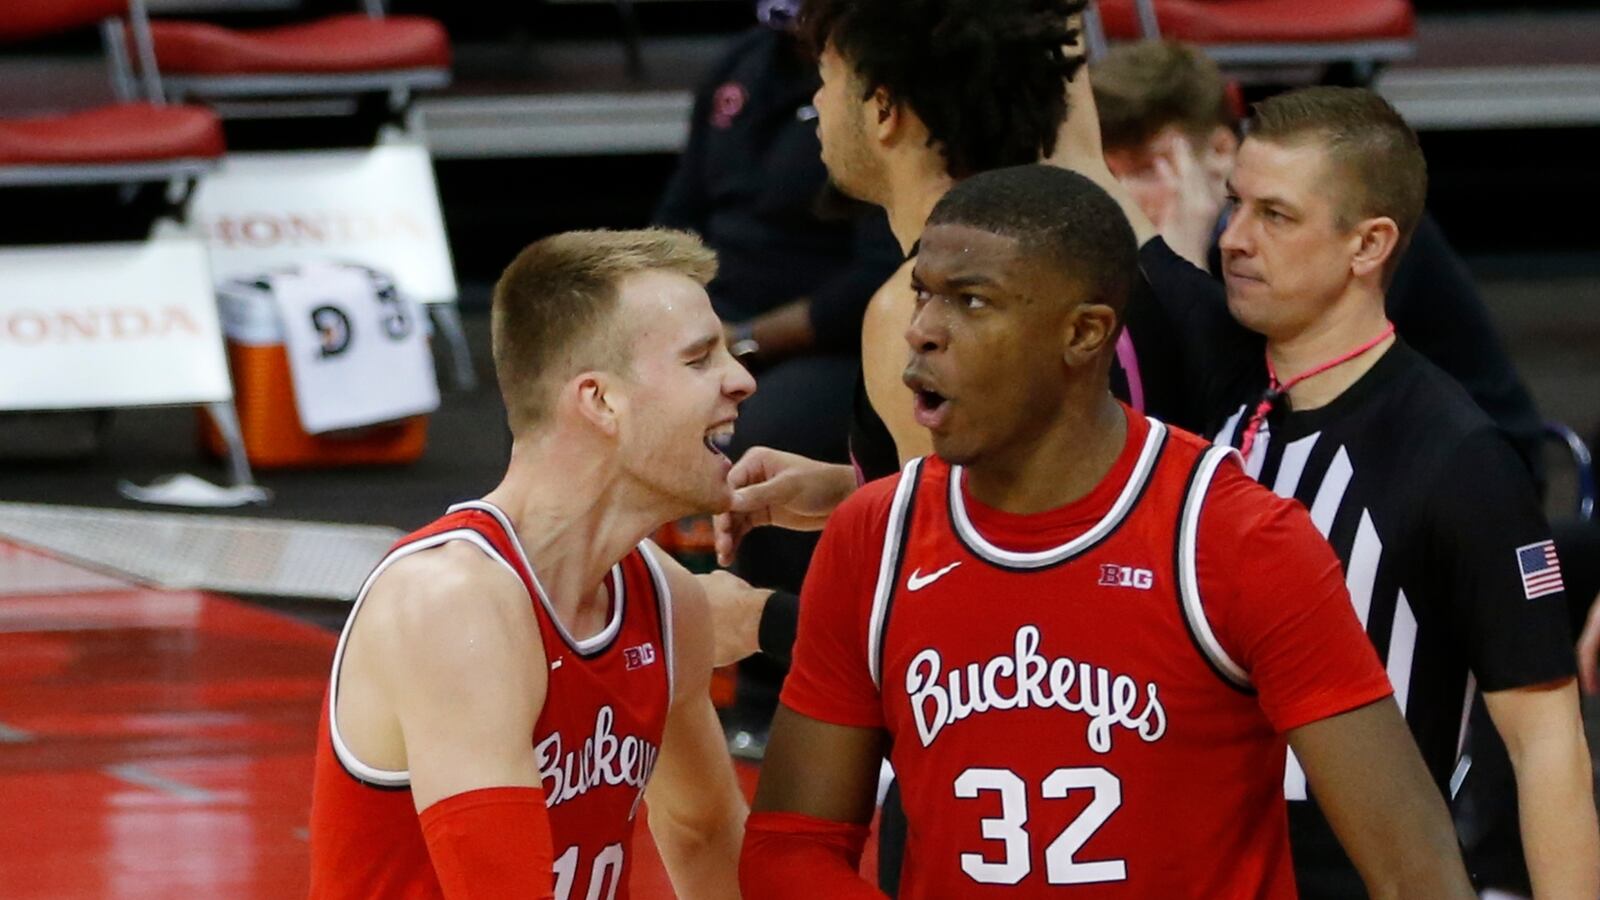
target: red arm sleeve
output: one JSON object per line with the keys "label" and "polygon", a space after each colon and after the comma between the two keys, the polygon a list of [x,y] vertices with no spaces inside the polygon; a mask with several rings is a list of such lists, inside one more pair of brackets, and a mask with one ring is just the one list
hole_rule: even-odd
{"label": "red arm sleeve", "polygon": [[532,900],[552,900],[554,856],[552,838],[542,789],[527,787],[497,787],[470,791],[443,799],[421,811],[420,820],[426,844],[443,893],[447,898],[522,897]]}
{"label": "red arm sleeve", "polygon": [[1351,604],[1338,559],[1297,502],[1277,497],[1230,463],[1219,468],[1200,519],[1197,566],[1204,606],[1223,647],[1249,674],[1263,712],[1280,733],[1363,706],[1393,692],[1370,641]]}
{"label": "red arm sleeve", "polygon": [[859,876],[860,861],[869,830],[867,826],[835,822],[794,813],[754,812],[748,817],[740,863],[740,884],[743,895],[771,900],[881,900],[886,896]]}
{"label": "red arm sleeve", "polygon": [[807,572],[800,601],[798,635],[793,654],[793,662],[780,698],[787,707],[811,718],[836,725],[866,728],[884,728],[881,697],[870,675],[867,658],[867,628],[890,505],[898,479],[891,477],[864,486],[831,516]]}

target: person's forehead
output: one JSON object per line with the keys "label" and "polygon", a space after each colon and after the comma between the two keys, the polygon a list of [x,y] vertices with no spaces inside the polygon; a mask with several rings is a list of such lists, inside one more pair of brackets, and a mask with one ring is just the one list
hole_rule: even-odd
{"label": "person's forehead", "polygon": [[843,72],[849,69],[848,60],[844,57],[835,43],[830,38],[823,46],[817,57],[819,64],[823,69]]}
{"label": "person's forehead", "polygon": [[1324,149],[1310,138],[1287,142],[1251,137],[1245,140],[1236,159],[1233,176],[1236,186],[1260,182],[1263,187],[1295,188],[1310,189],[1325,179],[1327,157]]}
{"label": "person's forehead", "polygon": [[697,282],[682,273],[664,269],[647,269],[626,274],[618,280],[619,295],[625,300],[633,302],[678,305],[705,298],[705,291]]}
{"label": "person's forehead", "polygon": [[967,274],[982,274],[997,278],[1012,275],[1021,259],[1020,242],[1015,238],[973,226],[957,223],[941,223],[928,226],[922,235],[915,268],[918,273],[933,277],[951,278]]}
{"label": "person's forehead", "polygon": [[661,334],[695,328],[708,318],[714,322],[715,318],[705,289],[697,282],[683,274],[664,270],[649,270],[627,274],[619,282],[619,311],[624,322],[641,330]]}

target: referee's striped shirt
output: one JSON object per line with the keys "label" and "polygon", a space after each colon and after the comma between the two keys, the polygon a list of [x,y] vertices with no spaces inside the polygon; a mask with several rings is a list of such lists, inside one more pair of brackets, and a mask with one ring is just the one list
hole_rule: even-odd
{"label": "referee's striped shirt", "polygon": [[[1327,406],[1305,411],[1290,411],[1285,400],[1269,415],[1246,463],[1248,472],[1276,493],[1302,502],[1342,562],[1352,603],[1378,652],[1431,775],[1445,794],[1462,751],[1466,720],[1475,690],[1496,691],[1540,684],[1572,675],[1575,669],[1566,611],[1550,534],[1528,470],[1506,437],[1453,381],[1400,341],[1348,390]],[[1304,774],[1292,757],[1284,786],[1291,805],[1291,834],[1304,897],[1320,896],[1315,880],[1331,886],[1356,876],[1323,818],[1309,798]],[[1211,429],[1216,441],[1237,446],[1255,395],[1249,392]]]}
{"label": "referee's striped shirt", "polygon": [[[1354,608],[1372,640],[1432,777],[1446,796],[1461,753],[1466,716],[1475,691],[1501,691],[1559,680],[1575,674],[1575,659],[1551,536],[1529,470],[1507,437],[1457,383],[1401,340],[1335,401],[1316,409],[1295,411],[1285,397],[1268,416],[1252,447],[1246,470],[1277,493],[1303,503],[1341,561]],[[1262,339],[1239,327],[1227,312],[1220,285],[1154,240],[1141,250],[1141,265],[1174,329],[1183,336],[1181,367],[1204,433],[1220,443],[1239,446],[1248,416],[1267,386]],[[1305,899],[1365,897],[1360,881],[1309,793],[1303,771],[1291,760],[1285,784],[1300,892]]]}

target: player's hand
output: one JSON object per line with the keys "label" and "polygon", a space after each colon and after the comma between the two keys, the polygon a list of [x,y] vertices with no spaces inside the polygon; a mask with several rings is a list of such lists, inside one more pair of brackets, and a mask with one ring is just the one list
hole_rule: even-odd
{"label": "player's hand", "polygon": [[771,590],[755,588],[730,572],[721,570],[696,576],[706,596],[710,613],[714,651],[713,665],[718,667],[730,665],[755,654],[759,649],[759,629],[761,617]]}
{"label": "player's hand", "polygon": [[1577,645],[1577,658],[1581,685],[1584,693],[1591,695],[1600,694],[1600,671],[1596,671],[1600,664],[1600,640],[1600,596],[1591,607]]}
{"label": "player's hand", "polygon": [[1153,163],[1149,174],[1136,176],[1123,180],[1173,251],[1202,269],[1206,268],[1206,258],[1215,226],[1226,197],[1225,173],[1221,179],[1201,161],[1192,142],[1182,133],[1174,132],[1157,139],[1151,147]]}
{"label": "player's hand", "polygon": [[729,473],[729,484],[735,490],[731,511],[714,516],[715,545],[720,565],[730,565],[739,541],[753,528],[769,525],[800,531],[820,531],[832,511],[855,490],[856,484],[853,469],[847,465],[823,463],[799,455],[756,446],[748,450]]}

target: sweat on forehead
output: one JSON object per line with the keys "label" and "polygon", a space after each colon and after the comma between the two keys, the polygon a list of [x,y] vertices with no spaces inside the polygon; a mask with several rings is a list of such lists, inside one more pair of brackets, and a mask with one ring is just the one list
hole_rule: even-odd
{"label": "sweat on forehead", "polygon": [[1036,164],[999,169],[975,175],[956,184],[933,209],[927,226],[962,225],[1017,239],[1025,253],[1043,255],[1088,287],[1092,297],[1121,311],[1137,273],[1137,249],[1135,235],[1117,203],[1104,191],[1084,176],[1056,167]]}

